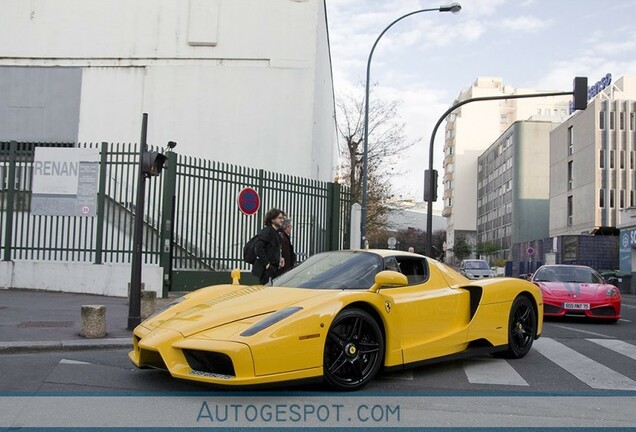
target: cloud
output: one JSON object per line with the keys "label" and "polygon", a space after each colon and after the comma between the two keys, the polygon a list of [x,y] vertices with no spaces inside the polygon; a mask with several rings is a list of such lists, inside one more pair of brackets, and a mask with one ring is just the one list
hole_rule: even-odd
{"label": "cloud", "polygon": [[533,33],[543,29],[551,25],[554,20],[545,20],[532,16],[519,16],[521,17],[510,18],[504,19],[498,22],[498,26],[500,26],[504,29],[513,30],[518,32]]}

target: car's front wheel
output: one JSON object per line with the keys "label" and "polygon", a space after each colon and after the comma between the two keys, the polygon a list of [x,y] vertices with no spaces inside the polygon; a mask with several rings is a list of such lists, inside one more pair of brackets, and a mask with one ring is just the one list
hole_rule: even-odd
{"label": "car's front wheel", "polygon": [[370,314],[360,309],[347,309],[338,314],[334,320],[328,332],[325,344],[323,365],[325,381],[334,389],[347,391],[359,389],[368,383],[377,373],[381,366],[384,355],[384,344],[383,335],[379,325]]}
{"label": "car's front wheel", "polygon": [[503,357],[512,358],[520,358],[525,356],[531,348],[537,331],[537,314],[530,300],[524,296],[518,296],[514,301],[510,310],[508,332],[508,348]]}

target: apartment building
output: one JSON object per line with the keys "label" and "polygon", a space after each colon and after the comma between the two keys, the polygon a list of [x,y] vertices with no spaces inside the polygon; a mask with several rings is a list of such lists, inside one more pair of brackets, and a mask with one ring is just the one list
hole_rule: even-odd
{"label": "apartment building", "polygon": [[[636,206],[636,76],[624,76],[611,83],[611,75],[608,83],[589,103],[587,109],[576,113],[551,132],[550,137],[550,209],[549,236],[591,234],[616,234],[619,223],[619,211]],[[598,91],[598,82],[591,90]]]}
{"label": "apartment building", "polygon": [[508,260],[512,259],[512,246],[517,243],[547,237],[549,233],[550,143],[550,131],[560,123],[547,120],[528,120],[515,122],[478,158],[477,189],[477,242],[482,245],[491,244],[499,250],[490,257]]}
{"label": "apartment building", "polygon": [[[444,156],[444,191],[443,195],[444,205],[442,215],[447,218],[447,261],[454,262],[452,250],[456,239],[463,236],[475,250],[477,243],[477,206],[478,158],[488,148],[516,121],[529,119],[534,116],[542,116],[557,121],[563,121],[568,115],[569,96],[500,100],[469,103],[455,110],[448,118],[445,129]],[[489,96],[501,96],[544,93],[540,90],[515,88],[505,85],[501,78],[479,77],[470,87],[462,91],[453,103],[476,97]]]}

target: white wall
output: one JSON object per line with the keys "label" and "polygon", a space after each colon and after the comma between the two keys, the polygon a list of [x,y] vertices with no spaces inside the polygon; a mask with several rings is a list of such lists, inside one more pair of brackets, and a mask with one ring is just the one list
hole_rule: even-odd
{"label": "white wall", "polygon": [[[99,265],[86,263],[40,261],[0,261],[0,288],[38,289],[39,290],[94,294],[119,297],[128,297],[128,287],[131,277],[131,264],[103,264]],[[158,266],[144,265],[142,269],[142,282],[146,291],[156,291],[158,299],[162,297],[162,281],[163,275],[162,268]]]}
{"label": "white wall", "polygon": [[82,68],[82,88],[78,138],[79,142],[139,142],[142,112],[149,113],[148,144],[162,147],[170,140],[177,141],[177,153],[328,181],[333,181],[337,155],[332,80],[323,0],[31,0],[5,0],[0,18],[0,50],[3,54],[0,66],[74,66]]}

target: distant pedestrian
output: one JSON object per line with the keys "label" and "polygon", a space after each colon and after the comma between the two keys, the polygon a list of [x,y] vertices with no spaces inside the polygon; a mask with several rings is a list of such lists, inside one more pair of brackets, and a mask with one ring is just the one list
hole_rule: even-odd
{"label": "distant pedestrian", "polygon": [[281,253],[282,241],[280,236],[277,231],[281,226],[285,218],[284,211],[272,207],[265,215],[263,228],[259,233],[255,244],[256,260],[252,268],[252,274],[259,278],[259,282],[263,285],[268,283],[277,276],[279,267],[283,267],[285,263]]}
{"label": "distant pedestrian", "polygon": [[282,256],[284,260],[284,265],[278,269],[278,276],[288,271],[294,267],[296,260],[296,255],[294,251],[293,245],[291,242],[291,237],[292,225],[291,220],[286,218],[283,222],[281,226],[278,230],[282,242],[281,245]]}
{"label": "distant pedestrian", "polygon": [[412,253],[416,253],[415,252],[414,246],[413,248],[412,246],[408,248],[408,252]]}

